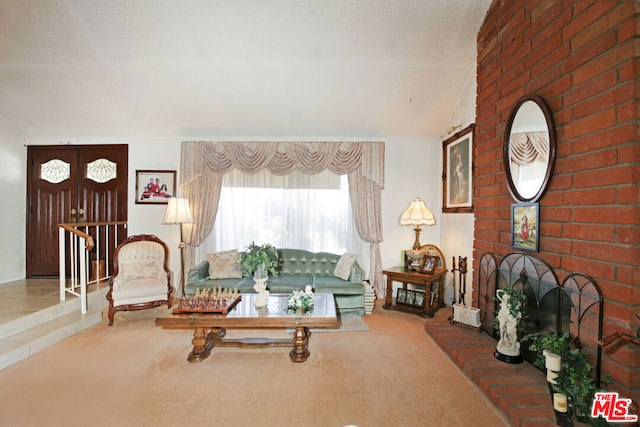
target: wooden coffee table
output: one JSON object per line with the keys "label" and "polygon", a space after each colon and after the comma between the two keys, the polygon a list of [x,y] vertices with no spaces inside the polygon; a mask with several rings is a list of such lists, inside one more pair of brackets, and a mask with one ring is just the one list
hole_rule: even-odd
{"label": "wooden coffee table", "polygon": [[[227,314],[209,313],[183,313],[155,319],[155,324],[165,329],[196,329],[192,340],[193,348],[188,357],[188,362],[200,362],[208,357],[213,347],[263,348],[268,347],[293,347],[289,354],[292,362],[304,362],[309,356],[308,344],[310,335],[309,328],[338,328],[340,323],[337,318],[334,298],[332,294],[314,294],[314,308],[312,312],[302,313],[290,312],[287,308],[288,294],[271,294],[266,307],[258,309],[253,305],[258,294],[241,294],[242,300]],[[292,339],[247,338],[239,339],[224,339],[226,328],[262,329],[271,328],[295,328]]]}

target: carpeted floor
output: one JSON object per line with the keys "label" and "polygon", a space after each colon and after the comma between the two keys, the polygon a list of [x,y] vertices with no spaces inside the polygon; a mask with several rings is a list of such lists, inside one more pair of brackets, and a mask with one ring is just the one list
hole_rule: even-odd
{"label": "carpeted floor", "polygon": [[[115,325],[109,328],[106,321],[0,372],[0,425],[23,426],[248,426],[392,426],[507,426],[505,419],[476,387],[466,378],[423,330],[425,320],[416,316],[380,309],[380,303],[372,315],[364,318],[369,332],[314,333],[310,340],[311,357],[299,365],[290,361],[287,348],[253,349],[226,348],[214,349],[210,358],[192,365],[186,361],[192,335],[189,330],[164,330],[154,325],[154,318],[165,313],[166,309],[117,314]],[[449,311],[440,310],[438,316],[449,316]]]}

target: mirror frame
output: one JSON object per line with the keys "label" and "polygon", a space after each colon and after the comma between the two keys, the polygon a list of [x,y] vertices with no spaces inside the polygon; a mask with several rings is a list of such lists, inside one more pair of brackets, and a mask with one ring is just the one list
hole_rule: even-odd
{"label": "mirror frame", "polygon": [[[550,107],[541,96],[531,93],[523,96],[517,101],[510,114],[505,130],[503,146],[503,161],[508,187],[512,196],[517,202],[526,203],[531,203],[536,202],[542,198],[549,186],[555,165],[557,142],[555,125]],[[511,172],[509,156],[511,131],[516,116],[521,106],[528,101],[536,103],[543,113],[546,121],[547,129],[549,136],[549,160],[543,181],[537,193],[531,197],[525,197],[520,194],[514,182]]]}

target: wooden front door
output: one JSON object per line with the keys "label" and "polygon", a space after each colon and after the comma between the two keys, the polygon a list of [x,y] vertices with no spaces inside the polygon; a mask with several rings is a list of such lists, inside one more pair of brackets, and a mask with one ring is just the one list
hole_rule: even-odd
{"label": "wooden front door", "polygon": [[128,146],[123,144],[113,145],[68,146],[27,146],[27,203],[26,276],[57,276],[59,271],[58,223],[84,222],[127,221],[128,157]]}

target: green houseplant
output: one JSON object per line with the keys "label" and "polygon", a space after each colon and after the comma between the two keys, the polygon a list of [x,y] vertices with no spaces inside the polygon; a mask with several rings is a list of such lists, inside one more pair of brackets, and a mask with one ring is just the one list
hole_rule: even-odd
{"label": "green houseplant", "polygon": [[266,278],[268,273],[275,277],[278,275],[277,268],[279,264],[278,252],[274,246],[267,244],[258,245],[253,242],[247,247],[247,249],[242,255],[240,263],[244,278],[254,276],[257,278]]}
{"label": "green houseplant", "polygon": [[[576,419],[581,422],[598,426],[608,425],[604,418],[591,418],[590,413],[595,393],[604,389],[598,386],[593,374],[594,368],[589,362],[585,351],[573,345],[569,332],[561,334],[554,333],[548,334],[540,333],[528,334],[523,338],[523,342],[531,342],[529,349],[537,355],[533,364],[540,369],[545,369],[545,352],[552,353],[562,358],[562,367],[554,384],[550,383],[552,390],[557,393],[561,393],[569,397]],[[605,383],[609,381],[605,378]]]}

